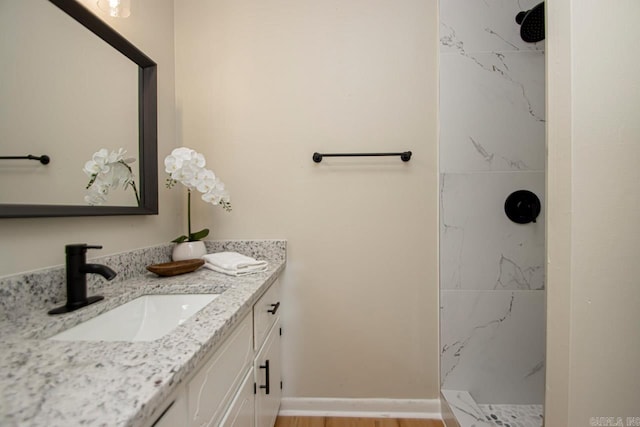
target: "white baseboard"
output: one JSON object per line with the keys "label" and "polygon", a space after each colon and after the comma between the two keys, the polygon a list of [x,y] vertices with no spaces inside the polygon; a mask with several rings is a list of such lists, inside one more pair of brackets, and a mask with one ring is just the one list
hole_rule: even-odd
{"label": "white baseboard", "polygon": [[282,398],[279,415],[284,416],[313,416],[387,418],[410,418],[433,419],[442,419],[439,399],[379,399],[375,398],[367,399],[332,398]]}

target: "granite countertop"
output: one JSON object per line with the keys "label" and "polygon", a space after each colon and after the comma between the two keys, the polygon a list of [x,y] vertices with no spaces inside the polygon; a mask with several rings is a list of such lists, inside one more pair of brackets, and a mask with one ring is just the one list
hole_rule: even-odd
{"label": "granite countertop", "polygon": [[[285,267],[285,256],[268,258],[269,264],[267,271],[238,278],[225,275],[203,268],[188,274],[164,278],[148,273],[110,285],[92,288],[105,296],[105,300],[71,313],[57,316],[48,316],[44,307],[19,316],[6,316],[0,323],[0,426],[138,426],[149,421],[149,417],[183,380],[190,375],[212,349],[216,348],[247,313],[260,296],[277,278]],[[103,342],[46,340],[50,336],[141,295],[160,293],[215,293],[221,295],[177,328],[155,342]]]}

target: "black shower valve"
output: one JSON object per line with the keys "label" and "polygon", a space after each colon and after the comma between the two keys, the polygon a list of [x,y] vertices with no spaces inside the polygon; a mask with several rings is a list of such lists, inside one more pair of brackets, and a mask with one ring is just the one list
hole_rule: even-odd
{"label": "black shower valve", "polygon": [[510,220],[519,224],[535,223],[537,218],[541,211],[541,204],[539,198],[533,192],[526,190],[519,190],[510,194],[505,201],[504,209],[507,216]]}

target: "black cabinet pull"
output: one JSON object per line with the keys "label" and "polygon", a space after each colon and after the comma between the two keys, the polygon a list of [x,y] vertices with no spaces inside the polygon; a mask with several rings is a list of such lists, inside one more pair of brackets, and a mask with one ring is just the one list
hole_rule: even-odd
{"label": "black cabinet pull", "polygon": [[265,369],[266,371],[265,376],[266,384],[262,385],[258,386],[262,389],[266,389],[265,390],[266,395],[269,395],[270,391],[270,381],[269,364],[269,360],[266,360],[264,365],[260,365],[259,368],[261,369]]}
{"label": "black cabinet pull", "polygon": [[271,305],[272,308],[268,310],[268,312],[275,315],[280,306],[280,302],[278,302],[276,303]]}

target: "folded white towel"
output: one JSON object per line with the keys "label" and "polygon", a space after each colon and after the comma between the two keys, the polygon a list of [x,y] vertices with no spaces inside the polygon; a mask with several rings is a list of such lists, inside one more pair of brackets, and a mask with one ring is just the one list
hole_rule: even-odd
{"label": "folded white towel", "polygon": [[205,267],[218,272],[233,276],[240,276],[265,271],[268,265],[266,261],[260,260],[260,261],[236,252],[221,252],[219,253],[208,254],[202,257],[205,262],[204,268]]}

